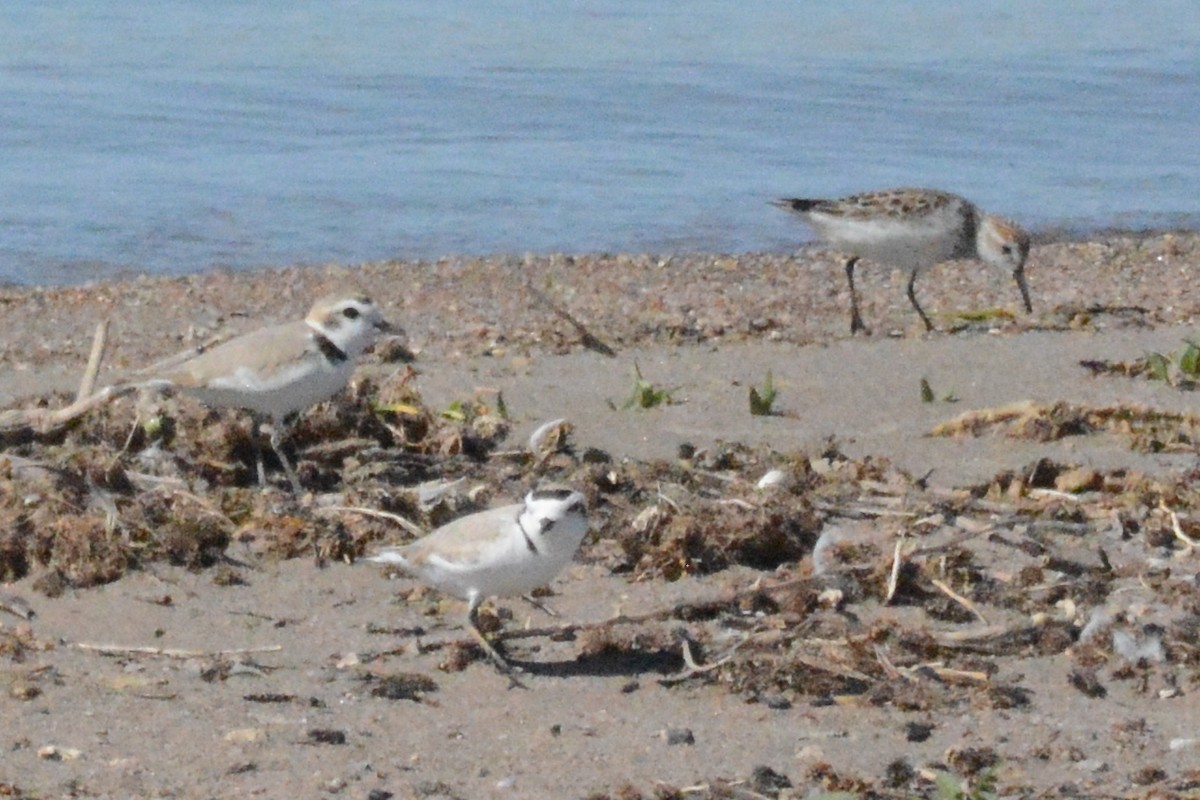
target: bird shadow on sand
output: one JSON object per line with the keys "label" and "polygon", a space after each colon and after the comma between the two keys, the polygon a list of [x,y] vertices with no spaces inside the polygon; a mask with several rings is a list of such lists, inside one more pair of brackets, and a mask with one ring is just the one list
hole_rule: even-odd
{"label": "bird shadow on sand", "polygon": [[655,651],[637,651],[605,650],[601,652],[581,655],[571,660],[557,661],[523,661],[510,658],[510,663],[520,670],[521,675],[531,677],[573,678],[578,677],[615,677],[619,676],[634,677],[647,674],[666,676],[678,673],[685,666],[680,654],[663,650]]}

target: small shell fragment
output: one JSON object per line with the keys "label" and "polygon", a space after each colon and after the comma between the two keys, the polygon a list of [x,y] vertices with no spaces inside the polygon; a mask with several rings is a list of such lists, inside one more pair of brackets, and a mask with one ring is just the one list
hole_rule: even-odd
{"label": "small shell fragment", "polygon": [[760,478],[756,485],[756,489],[763,490],[771,488],[788,488],[792,482],[791,477],[786,471],[778,469],[771,469]]}
{"label": "small shell fragment", "polygon": [[654,528],[659,522],[664,514],[658,505],[653,505],[642,510],[634,519],[631,524],[633,530],[639,533],[644,533]]}
{"label": "small shell fragment", "polygon": [[819,604],[826,608],[833,609],[837,609],[841,607],[845,598],[843,590],[834,588],[828,588],[819,593],[817,600]]}
{"label": "small shell fragment", "polygon": [[59,761],[71,761],[79,759],[82,754],[80,750],[75,748],[61,747],[53,745],[47,745],[38,749],[37,754],[40,759]]}
{"label": "small shell fragment", "polygon": [[423,483],[416,487],[417,500],[420,508],[426,511],[434,507],[461,486],[465,482],[465,478],[459,478],[454,480],[436,480]]}
{"label": "small shell fragment", "polygon": [[565,443],[567,438],[573,427],[567,419],[560,418],[541,424],[531,434],[528,441],[529,450],[536,455],[557,452]]}

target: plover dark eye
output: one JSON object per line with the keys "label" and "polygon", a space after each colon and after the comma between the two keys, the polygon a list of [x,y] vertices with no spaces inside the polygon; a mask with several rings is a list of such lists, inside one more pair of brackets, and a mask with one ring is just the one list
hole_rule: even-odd
{"label": "plover dark eye", "polygon": [[555,525],[557,521],[549,518],[541,519],[541,532],[544,534],[549,532]]}
{"label": "plover dark eye", "polygon": [[344,316],[349,319],[357,319],[361,314],[357,308],[353,307],[347,307],[343,312]]}

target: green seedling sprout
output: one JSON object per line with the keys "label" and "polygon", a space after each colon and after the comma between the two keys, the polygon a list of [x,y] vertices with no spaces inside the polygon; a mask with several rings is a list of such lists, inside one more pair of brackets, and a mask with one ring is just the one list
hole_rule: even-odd
{"label": "green seedling sprout", "polygon": [[749,398],[750,414],[757,416],[770,416],[773,412],[773,405],[777,396],[777,391],[774,385],[772,371],[768,370],[765,379],[761,393],[756,387],[751,386],[749,390]]}
{"label": "green seedling sprout", "polygon": [[623,411],[631,408],[648,409],[656,407],[665,403],[670,403],[674,402],[672,395],[674,389],[658,389],[650,382],[645,379],[640,370],[640,365],[635,361],[633,369],[633,386],[630,396],[621,407]]}

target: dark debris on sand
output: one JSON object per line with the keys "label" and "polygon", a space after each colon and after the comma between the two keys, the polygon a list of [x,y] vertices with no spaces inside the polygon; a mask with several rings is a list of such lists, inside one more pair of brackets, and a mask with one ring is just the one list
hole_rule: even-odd
{"label": "dark debris on sand", "polygon": [[[396,523],[373,512],[399,515],[427,529],[547,481],[572,485],[587,494],[595,530],[578,558],[630,581],[673,582],[690,575],[733,575],[714,598],[571,633],[580,658],[652,656],[671,691],[724,693],[772,710],[817,704],[916,712],[928,721],[905,730],[914,743],[945,719],[982,709],[1026,713],[1043,702],[1024,663],[1039,657],[1062,661],[1060,691],[1103,703],[1119,686],[1148,699],[1168,698],[1200,682],[1200,585],[1182,564],[1200,547],[1200,471],[1164,478],[1040,459],[971,487],[936,489],[880,457],[850,458],[833,441],[807,452],[782,452],[730,443],[647,464],[573,448],[565,435],[536,455],[509,441],[510,426],[498,397],[482,396],[442,411],[424,405],[412,373],[401,369],[385,380],[357,382],[349,392],[302,415],[285,442],[309,495],[294,498],[273,462],[266,492],[256,485],[254,444],[246,414],[208,410],[185,399],[119,398],[44,436],[27,431],[0,441],[0,583],[36,575],[36,588],[49,595],[96,586],[162,561],[209,573],[219,585],[237,585],[237,558],[354,560],[379,541],[396,539]],[[560,287],[573,269],[588,269],[605,312],[583,315],[614,343],[696,342],[799,329],[798,342],[823,335],[799,327],[800,314],[770,291],[744,304],[738,273],[718,257],[692,282],[681,264],[615,257],[585,263],[554,256],[533,265],[538,281]],[[749,775],[704,777],[691,787],[606,787],[592,797],[798,797],[820,791],[866,797],[1035,795],[1028,787],[996,784],[997,751],[978,743],[948,752],[940,763],[893,762],[880,776],[842,774],[826,763],[763,767]],[[1043,442],[1105,430],[1143,451],[1195,448],[1196,418],[1135,407],[1087,408],[1065,403],[974,411],[934,432],[946,436],[1002,435]],[[481,311],[447,334],[445,347],[475,354],[499,347],[571,348],[578,339],[570,328],[501,330],[496,320],[520,319],[520,297],[464,305]],[[428,677],[400,674],[378,676],[363,692],[375,698],[426,702],[438,685]],[[1198,775],[1149,763],[1128,779],[1164,797],[1195,790]],[[44,647],[27,622],[5,619],[0,626],[0,660],[17,665]],[[506,272],[473,261],[448,261],[455,294],[486,295]],[[1113,310],[1063,304],[1049,318],[1076,328]],[[458,669],[479,657],[473,646],[447,652],[446,669]],[[312,729],[309,742],[346,743],[342,731]],[[178,284],[189,294],[229,278],[217,275]],[[1149,305],[1186,316],[1196,307],[1157,299]],[[37,696],[36,680],[12,686],[13,697]],[[1046,750],[1045,757],[1082,761],[1087,755]],[[664,293],[655,287],[668,281],[694,290]],[[0,782],[0,795],[23,796],[17,786]],[[1137,740],[1138,731],[1115,729],[1104,734]],[[72,398],[47,397],[46,407],[64,407]],[[777,259],[761,265],[766,276],[782,269]],[[1068,246],[1107,253],[1102,244]],[[503,623],[484,613],[489,632]],[[76,290],[46,292],[61,301]],[[115,306],[138,294],[113,294]]]}
{"label": "dark debris on sand", "polygon": [[[935,718],[965,708],[1024,709],[1037,702],[1012,660],[1065,654],[1074,666],[1064,686],[1101,698],[1108,683],[1135,680],[1149,694],[1200,681],[1200,586],[1171,565],[1200,544],[1200,474],[1159,480],[1124,471],[1102,473],[1042,460],[961,490],[931,489],[881,458],[850,459],[832,442],[813,452],[782,453],[730,444],[656,463],[620,462],[577,452],[564,435],[547,454],[503,449],[509,427],[501,411],[481,398],[446,415],[425,407],[407,372],[378,384],[367,383],[304,416],[288,438],[310,497],[256,487],[247,420],[176,400],[162,401],[149,416],[133,397],[114,401],[54,437],[10,445],[0,457],[0,580],[39,574],[35,587],[48,594],[94,586],[161,560],[218,575],[229,568],[226,552],[235,541],[262,558],[354,559],[395,529],[387,519],[338,509],[356,507],[398,514],[427,527],[484,505],[488,497],[459,491],[458,477],[509,497],[542,480],[571,484],[587,492],[600,533],[584,545],[581,557],[635,581],[674,581],[687,574],[714,574],[739,565],[761,577],[704,603],[681,604],[638,628],[599,627],[578,636],[580,657],[629,651],[679,653],[681,639],[666,626],[685,626],[688,643],[677,682],[735,693],[750,702],[861,705],[921,712]],[[928,770],[891,775],[892,789],[825,772],[806,779],[834,790],[896,797],[928,785]],[[381,678],[370,690],[375,696],[418,700],[437,684],[402,675]],[[27,627],[0,628],[0,656],[17,663],[36,642]],[[948,769],[963,778],[986,772],[994,754],[962,751]],[[748,783],[711,785],[708,796],[736,796]],[[979,435],[977,418],[958,427]],[[466,664],[467,648],[450,659]],[[777,479],[759,487],[769,470]]]}

